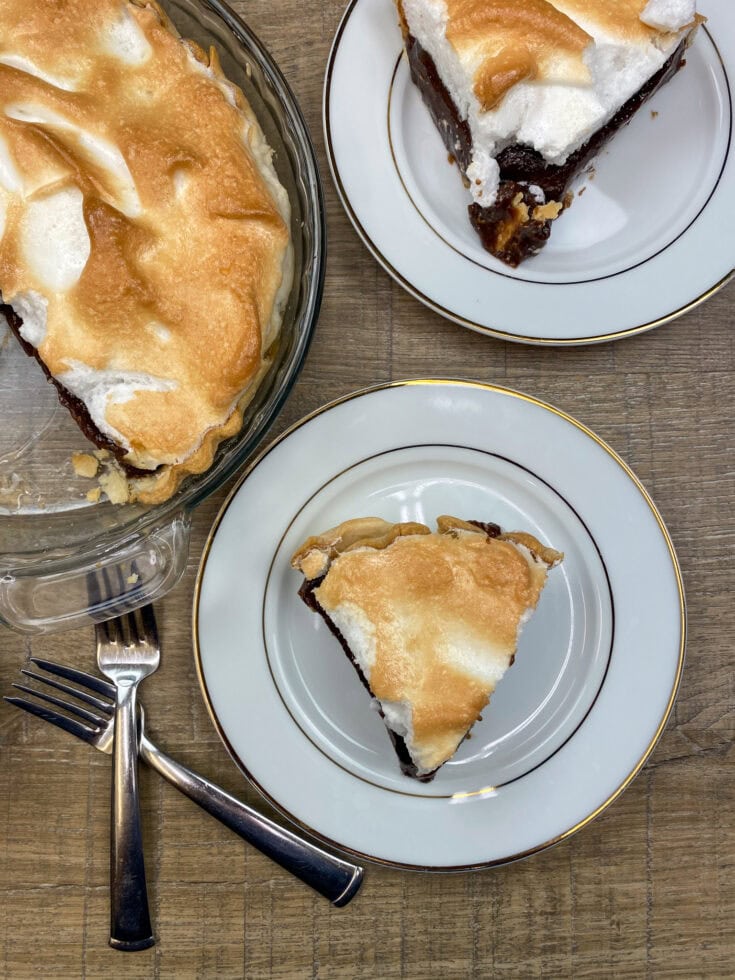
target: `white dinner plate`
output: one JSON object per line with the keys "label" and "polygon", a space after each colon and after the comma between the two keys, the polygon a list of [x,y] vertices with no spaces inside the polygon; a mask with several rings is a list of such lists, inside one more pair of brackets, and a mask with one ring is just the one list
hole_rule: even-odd
{"label": "white dinner plate", "polygon": [[[504,863],[547,847],[580,829],[618,796],[645,763],[671,711],[683,664],[685,619],[681,577],[671,540],[650,497],[624,462],[592,432],[566,414],[528,396],[504,388],[459,381],[409,381],[363,390],[329,405],[291,428],[253,462],[225,503],[213,527],[200,566],[194,610],[194,640],[201,687],[216,728],[240,769],[282,813],[323,840],[365,859],[418,869],[453,870]],[[550,576],[535,614],[523,631],[516,661],[499,685],[481,722],[430,784],[403,776],[382,722],[339,643],[297,595],[302,576],[290,567],[289,557],[306,538],[351,517],[376,515],[390,521],[432,522],[441,513],[527,530],[566,555]]]}
{"label": "white dinner plate", "polygon": [[338,30],[327,66],[324,94],[325,137],[332,175],[346,212],[375,259],[403,286],[431,309],[464,326],[503,339],[540,344],[569,345],[612,340],[645,331],[687,312],[730,280],[735,269],[735,165],[731,143],[733,114],[730,79],[735,79],[735,4],[730,0],[699,0],[698,9],[709,18],[687,55],[687,65],[618,133],[594,162],[594,171],[574,182],[574,205],[557,221],[547,247],[513,271],[484,251],[466,213],[470,199],[409,74],[393,0],[351,0]]}

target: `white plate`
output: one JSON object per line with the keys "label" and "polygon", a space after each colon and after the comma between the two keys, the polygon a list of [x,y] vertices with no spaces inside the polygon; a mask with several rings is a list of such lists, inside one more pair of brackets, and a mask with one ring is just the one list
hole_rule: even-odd
{"label": "white plate", "polygon": [[684,314],[727,282],[735,268],[735,166],[731,145],[733,112],[729,78],[735,78],[735,6],[731,0],[700,0],[698,7],[709,19],[687,55],[687,66],[659,92],[613,140],[595,162],[594,178],[583,177],[572,188],[585,193],[555,225],[550,241],[540,254],[513,271],[484,251],[466,213],[469,198],[408,72],[393,0],[352,0],[339,27],[328,63],[324,94],[325,137],[332,175],[347,213],[373,256],[407,290],[433,310],[462,325],[496,337],[530,343],[564,345],[604,341],[639,333]]}
{"label": "white plate", "polygon": [[[423,381],[369,388],[332,404],[293,427],[260,456],[245,473],[215,521],[200,567],[194,610],[194,640],[202,691],[216,726],[237,765],[280,811],[321,838],[365,859],[421,869],[445,870],[499,864],[541,849],[577,831],[617,797],[644,764],[671,710],[683,663],[685,617],[681,577],[672,544],[659,515],[641,484],[616,454],[585,427],[558,410],[514,391],[467,382]],[[297,596],[301,576],[290,568],[289,556],[305,538],[350,517],[370,515],[431,523],[441,512],[527,530],[566,554],[563,564],[551,574],[535,615],[523,632],[516,662],[499,686],[487,711],[456,755],[428,785],[402,776],[385,728],[337,641]]]}

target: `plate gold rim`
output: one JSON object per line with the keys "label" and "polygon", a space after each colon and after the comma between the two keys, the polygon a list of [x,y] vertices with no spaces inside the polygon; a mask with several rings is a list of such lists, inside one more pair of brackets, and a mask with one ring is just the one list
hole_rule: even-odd
{"label": "plate gold rim", "polygon": [[[196,577],[192,613],[192,635],[196,672],[204,703],[213,725],[234,763],[247,779],[280,814],[315,838],[337,850],[367,862],[402,870],[439,873],[456,873],[502,866],[541,852],[571,837],[598,817],[625,791],[642,769],[663,733],[672,711],[680,685],[684,665],[687,629],[686,605],[682,574],[672,540],[661,515],[646,488],[625,461],[603,440],[585,425],[564,411],[530,395],[499,385],[462,379],[440,378],[418,378],[386,382],[358,389],[331,401],[311,412],[287,428],[249,463],[228,493],[207,535]],[[253,776],[238,755],[221,726],[214,710],[204,676],[198,626],[202,583],[216,533],[227,511],[244,482],[266,456],[296,431],[317,417],[338,406],[364,396],[393,388],[431,386],[435,385],[475,388],[516,398],[548,411],[570,424],[587,436],[618,464],[640,493],[653,515],[664,538],[674,572],[679,600],[679,616],[680,638],[676,672],[667,704],[655,732],[635,766],[613,792],[588,815],[560,834],[524,851],[495,860],[454,866],[436,865],[419,865],[388,860],[365,853],[334,840],[306,824],[275,800]]]}

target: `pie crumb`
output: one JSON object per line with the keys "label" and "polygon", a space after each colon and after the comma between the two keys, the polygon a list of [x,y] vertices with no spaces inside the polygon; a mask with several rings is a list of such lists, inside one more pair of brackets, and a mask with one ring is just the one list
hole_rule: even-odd
{"label": "pie crumb", "polygon": [[85,453],[74,453],[71,458],[73,467],[76,474],[81,477],[92,478],[97,474],[99,465],[97,459],[92,455]]}
{"label": "pie crumb", "polygon": [[126,503],[129,498],[129,485],[124,475],[118,469],[110,469],[106,472],[101,474],[99,478],[99,482],[102,489],[107,495],[111,503],[115,504]]}
{"label": "pie crumb", "polygon": [[563,203],[555,201],[550,201],[547,203],[536,207],[533,212],[533,218],[536,220],[555,220],[559,215],[563,208]]}
{"label": "pie crumb", "polygon": [[126,579],[126,583],[130,585],[136,584],[139,579],[139,575],[136,573],[131,573]]}
{"label": "pie crumb", "polygon": [[512,205],[515,215],[519,224],[526,224],[529,220],[529,209],[523,198],[523,192],[518,192],[512,200]]}
{"label": "pie crumb", "polygon": [[99,501],[101,496],[101,488],[102,487],[98,486],[89,490],[86,495],[86,499],[91,503],[95,503]]}

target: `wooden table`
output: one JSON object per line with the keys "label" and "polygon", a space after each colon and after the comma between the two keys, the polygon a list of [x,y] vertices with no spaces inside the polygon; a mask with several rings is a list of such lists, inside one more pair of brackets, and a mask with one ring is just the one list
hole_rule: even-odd
{"label": "wooden table", "polygon": [[[323,310],[308,361],[271,435],[332,398],[369,383],[409,377],[452,376],[499,383],[534,394],[584,421],[623,456],[651,491],[672,534],[682,565],[690,608],[688,656],[681,691],[670,724],[647,766],[619,801],[577,836],[525,862],[482,873],[430,877],[369,866],[363,890],[350,907],[336,911],[145,770],[141,789],[157,944],[152,950],[125,956],[108,949],[108,875],[109,759],[0,702],[0,974],[4,977],[275,977],[279,978],[586,977],[731,977],[735,975],[735,653],[733,382],[735,346],[731,312],[735,287],[730,286],[688,316],[646,335],[612,344],[561,351],[492,341],[444,321],[413,300],[382,271],[359,241],[341,208],[328,175],[321,129],[321,86],[328,50],[343,7],[337,0],[251,0],[233,4],[268,46],[293,87],[309,123],[325,178],[330,248]],[[145,685],[151,728],[168,751],[258,807],[269,809],[236,771],[212,727],[199,692],[192,653],[190,615],[195,574],[207,532],[227,491],[225,487],[196,511],[189,567],[182,582],[158,606],[163,648],[162,667]],[[0,633],[0,689],[5,694],[28,653],[93,667],[93,631],[85,629],[30,641],[6,631]]]}

